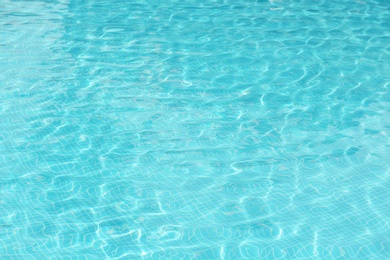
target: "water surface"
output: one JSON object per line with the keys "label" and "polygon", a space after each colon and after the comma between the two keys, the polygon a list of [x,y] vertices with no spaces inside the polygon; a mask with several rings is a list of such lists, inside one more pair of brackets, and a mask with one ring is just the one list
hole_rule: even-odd
{"label": "water surface", "polygon": [[153,1],[104,1],[96,0],[20,1],[0,0],[0,259],[377,259],[390,259],[390,108],[390,3],[386,1],[304,1],[202,1]]}

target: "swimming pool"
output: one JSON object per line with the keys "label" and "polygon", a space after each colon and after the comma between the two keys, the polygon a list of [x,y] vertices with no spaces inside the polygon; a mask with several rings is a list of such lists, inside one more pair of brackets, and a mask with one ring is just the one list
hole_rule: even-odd
{"label": "swimming pool", "polygon": [[390,1],[337,1],[173,0],[106,1],[98,0],[17,1],[1,0],[0,5],[0,259],[390,259],[390,91]]}

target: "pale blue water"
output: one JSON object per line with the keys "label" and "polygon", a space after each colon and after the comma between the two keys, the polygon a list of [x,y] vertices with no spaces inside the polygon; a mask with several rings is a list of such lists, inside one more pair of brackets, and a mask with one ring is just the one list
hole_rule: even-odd
{"label": "pale blue water", "polygon": [[0,259],[382,259],[390,258],[390,1],[369,0],[277,1],[254,0],[112,1],[95,0],[21,1],[0,0]]}

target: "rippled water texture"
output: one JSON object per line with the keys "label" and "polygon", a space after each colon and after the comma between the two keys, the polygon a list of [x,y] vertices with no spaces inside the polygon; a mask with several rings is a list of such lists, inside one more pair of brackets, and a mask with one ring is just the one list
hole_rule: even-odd
{"label": "rippled water texture", "polygon": [[0,1],[0,259],[321,259],[390,259],[390,1],[368,0],[287,1],[243,0],[168,0],[110,1],[94,0]]}

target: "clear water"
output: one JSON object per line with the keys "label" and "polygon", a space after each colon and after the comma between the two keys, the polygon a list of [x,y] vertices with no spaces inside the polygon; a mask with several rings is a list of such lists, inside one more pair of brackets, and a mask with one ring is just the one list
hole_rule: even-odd
{"label": "clear water", "polygon": [[96,0],[20,1],[0,0],[0,259],[390,259],[390,2],[377,0],[276,1],[244,0],[110,1]]}

